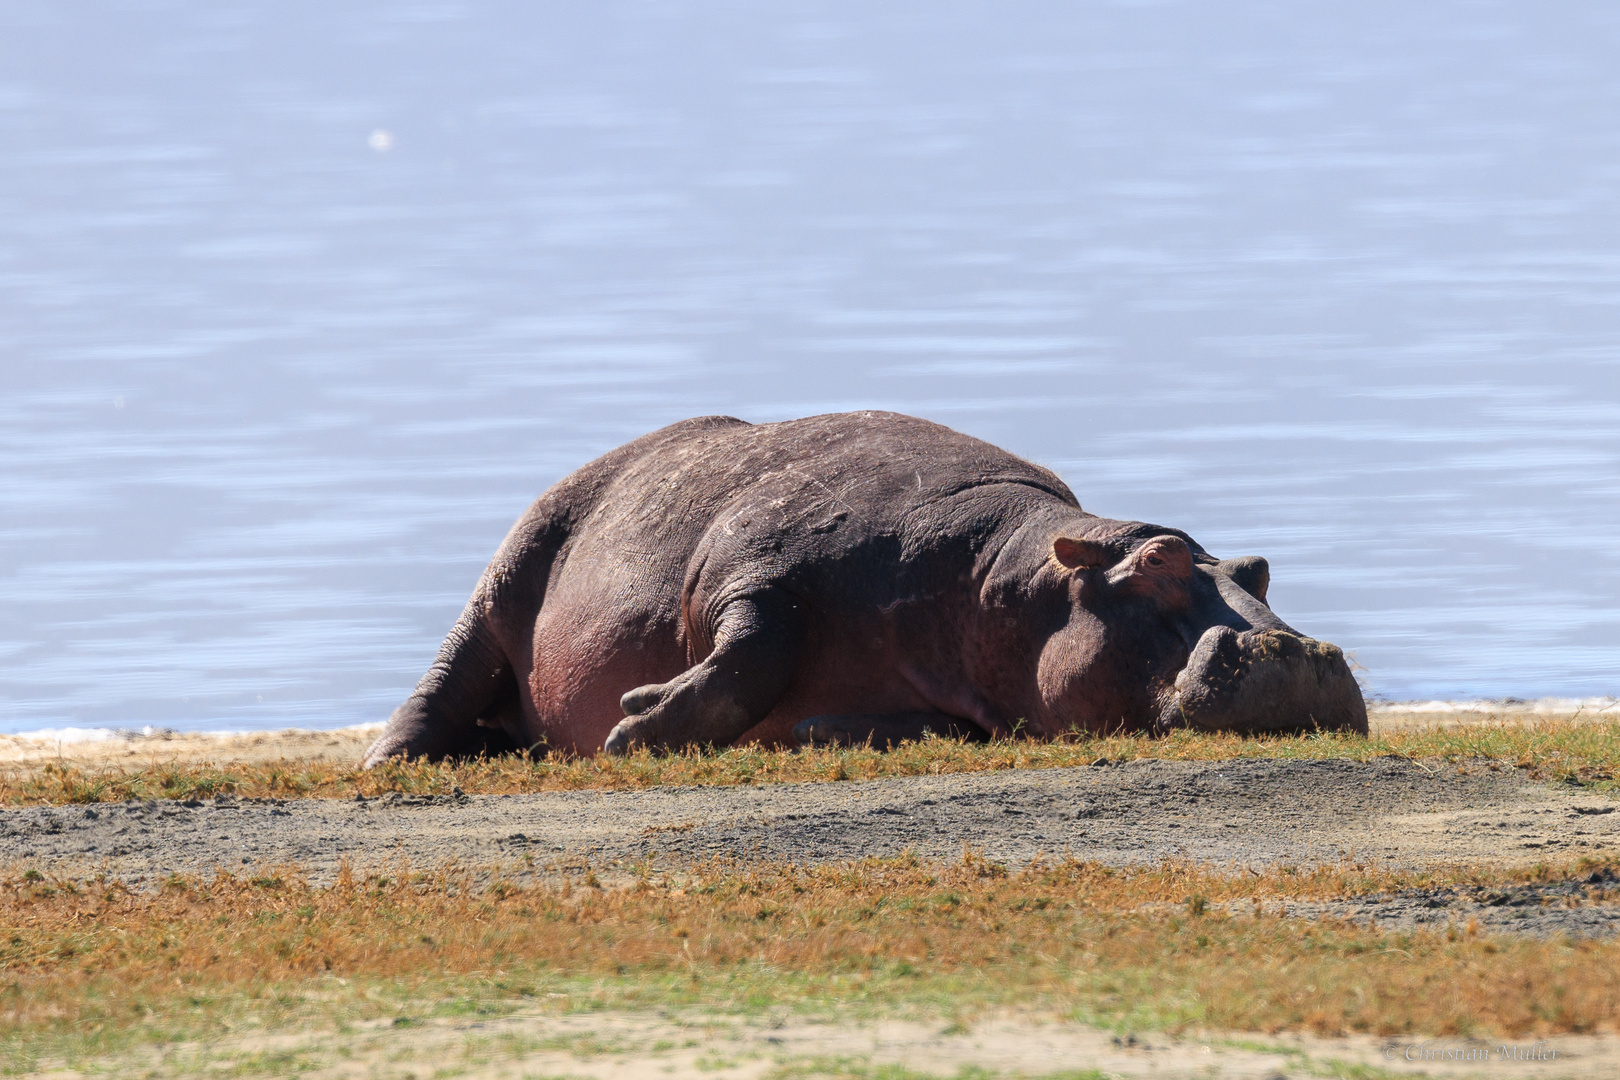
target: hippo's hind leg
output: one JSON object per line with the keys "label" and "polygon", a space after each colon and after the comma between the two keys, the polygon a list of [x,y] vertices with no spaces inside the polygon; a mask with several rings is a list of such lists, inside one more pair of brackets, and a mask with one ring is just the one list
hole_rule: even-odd
{"label": "hippo's hind leg", "polygon": [[795,672],[804,639],[805,615],[801,601],[783,589],[771,588],[731,600],[720,614],[711,655],[670,682],[639,687],[623,695],[621,705],[627,716],[609,734],[603,746],[608,753],[622,754],[636,748],[669,749],[685,745],[728,745],[769,715],[787,688]]}
{"label": "hippo's hind leg", "polygon": [[972,722],[934,712],[908,712],[882,715],[824,715],[807,718],[794,727],[793,736],[801,746],[869,746],[881,750],[891,749],[904,741],[920,741],[931,734],[942,738],[972,742],[987,742],[990,736],[980,727]]}
{"label": "hippo's hind leg", "polygon": [[363,763],[368,769],[391,757],[439,758],[509,751],[518,747],[504,723],[515,710],[518,690],[512,667],[491,632],[484,598],[476,593],[441,647],[435,661],[404,703],[393,712],[381,736],[370,746]]}

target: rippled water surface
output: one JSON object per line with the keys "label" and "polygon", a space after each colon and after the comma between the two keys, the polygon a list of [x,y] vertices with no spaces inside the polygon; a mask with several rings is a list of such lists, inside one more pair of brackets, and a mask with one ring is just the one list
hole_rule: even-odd
{"label": "rippled water surface", "polygon": [[1354,651],[1371,691],[1391,698],[1620,693],[1620,8],[1604,4],[1460,3],[877,4],[105,2],[0,5],[0,731],[89,724],[224,728],[335,726],[383,718],[420,675],[509,523],[545,487],[589,458],[669,420],[716,411],[762,421],[867,406],[920,413],[1058,469],[1091,511],[1184,527],[1218,555],[1266,554],[1279,614]]}

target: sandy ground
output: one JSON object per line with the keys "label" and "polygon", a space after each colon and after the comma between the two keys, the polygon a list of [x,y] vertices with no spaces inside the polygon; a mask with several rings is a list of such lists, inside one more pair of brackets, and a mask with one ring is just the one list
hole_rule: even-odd
{"label": "sandy ground", "polygon": [[179,763],[198,764],[231,762],[262,763],[285,761],[358,763],[364,751],[383,729],[381,723],[330,731],[294,730],[223,735],[177,733],[169,730],[108,732],[67,731],[58,735],[0,735],[0,769],[38,767],[53,762],[69,762],[80,765],[136,769],[158,764]]}
{"label": "sandy ground", "polygon": [[[956,1076],[973,1067],[995,1075],[1032,1076],[1095,1068],[1110,1077],[1221,1080],[1285,1080],[1289,1077],[1407,1075],[1467,1077],[1589,1078],[1614,1075],[1620,1060],[1620,1036],[1571,1036],[1519,1041],[1384,1039],[1368,1037],[1118,1035],[1070,1023],[1007,1017],[979,1018],[966,1026],[896,1020],[867,1023],[766,1016],[746,1019],[677,1015],[534,1012],[482,1021],[426,1021],[403,1017],[369,1023],[343,1034],[232,1035],[202,1046],[170,1043],[144,1057],[118,1062],[118,1074],[133,1077],[228,1073],[229,1063],[276,1053],[307,1080],[401,1080],[448,1077],[506,1080],[547,1077],[592,1078],[669,1077],[678,1080],[753,1080],[778,1070],[792,1077],[850,1076],[855,1067],[903,1066],[909,1075]],[[81,1074],[60,1070],[37,1075],[64,1080]]]}

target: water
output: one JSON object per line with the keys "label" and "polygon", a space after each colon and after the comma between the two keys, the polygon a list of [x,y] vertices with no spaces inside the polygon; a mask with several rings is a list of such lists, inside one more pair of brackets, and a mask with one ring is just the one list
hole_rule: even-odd
{"label": "water", "polygon": [[548,484],[590,458],[666,421],[715,411],[762,421],[848,408],[887,407],[938,419],[1057,468],[1092,511],[1177,525],[1223,556],[1261,552],[1273,562],[1273,604],[1285,619],[1353,650],[1371,691],[1391,698],[1620,693],[1620,110],[1620,7],[1591,4],[916,4],[91,2],[0,6],[0,731],[96,725],[216,728],[331,727],[384,718],[422,672],[511,520]]}

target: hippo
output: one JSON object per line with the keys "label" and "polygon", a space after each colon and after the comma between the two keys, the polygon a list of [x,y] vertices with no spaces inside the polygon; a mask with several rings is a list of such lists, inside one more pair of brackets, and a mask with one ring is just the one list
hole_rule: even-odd
{"label": "hippo", "polygon": [[397,757],[439,758],[541,748],[577,755],[754,743],[770,747],[834,743],[893,744],[930,733],[967,739],[1162,732],[1177,728],[1244,733],[1368,730],[1364,699],[1340,649],[1295,631],[1267,606],[1268,564],[1262,557],[1217,559],[1179,529],[1088,514],[1056,474],[982,441],[920,418],[870,410],[756,425],[726,416],[691,419],[648,434],[580,468],[543,494],[511,528],[429,669],[365,755],[367,767]]}

